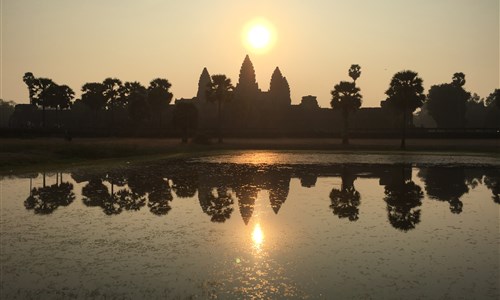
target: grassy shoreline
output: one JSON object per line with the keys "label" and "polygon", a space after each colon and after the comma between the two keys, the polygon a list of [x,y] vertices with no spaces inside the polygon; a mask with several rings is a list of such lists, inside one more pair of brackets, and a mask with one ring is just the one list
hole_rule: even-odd
{"label": "grassy shoreline", "polygon": [[[52,138],[37,138],[33,139],[0,139],[0,174],[9,174],[23,172],[41,168],[50,168],[70,167],[92,164],[102,164],[115,163],[125,160],[151,160],[163,158],[178,158],[205,155],[219,151],[238,150],[292,150],[327,151],[356,153],[375,152],[390,154],[400,153],[399,145],[400,139],[351,139],[351,144],[347,146],[341,145],[339,139],[322,138],[310,138],[294,139],[290,138],[272,139],[226,139],[223,144],[214,143],[210,145],[183,144],[177,139],[125,138],[80,138],[69,142],[62,139]],[[446,140],[428,139],[407,139],[407,152],[424,154],[425,152],[440,153],[447,155],[459,154],[480,155],[499,155],[500,145],[499,141],[494,139],[450,139]]]}

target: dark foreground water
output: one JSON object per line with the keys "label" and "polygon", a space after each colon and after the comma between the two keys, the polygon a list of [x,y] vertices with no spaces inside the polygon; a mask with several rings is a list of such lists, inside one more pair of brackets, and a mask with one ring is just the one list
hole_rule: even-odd
{"label": "dark foreground water", "polygon": [[499,219],[500,168],[496,157],[481,157],[355,155],[269,152],[237,152],[187,161],[161,161],[106,169],[84,168],[54,173],[38,173],[0,179],[1,218],[1,299],[26,299],[92,298],[99,299],[216,298],[337,298],[414,299],[418,298],[495,299],[499,297],[500,242]]}

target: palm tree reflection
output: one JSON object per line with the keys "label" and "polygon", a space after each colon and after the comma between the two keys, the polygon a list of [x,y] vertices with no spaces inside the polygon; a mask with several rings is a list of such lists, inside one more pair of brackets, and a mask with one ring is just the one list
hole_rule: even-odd
{"label": "palm tree reflection", "polygon": [[[422,204],[423,194],[422,189],[411,180],[411,176],[412,170],[410,165],[399,165],[401,166],[396,166],[391,170],[389,180],[385,186],[385,196],[384,200],[386,201],[389,221],[391,225],[395,228],[403,231],[407,231],[415,228],[415,227],[420,221],[421,210],[416,208]],[[381,180],[381,184],[383,184],[382,179]]]}
{"label": "palm tree reflection", "polygon": [[92,177],[88,182],[82,189],[82,200],[85,205],[91,207],[101,207],[103,211],[106,215],[114,215],[118,214],[122,212],[122,208],[120,204],[120,197],[113,191],[110,193],[107,186],[103,182],[101,178],[97,177]]}
{"label": "palm tree reflection", "polygon": [[233,207],[234,201],[231,193],[227,186],[220,186],[215,188],[205,187],[200,187],[199,192],[199,199],[200,205],[204,213],[210,216],[212,222],[223,223],[228,219],[229,219],[233,211]]}
{"label": "palm tree reflection", "polygon": [[[43,186],[41,187],[31,189],[30,194],[24,203],[25,208],[29,210],[33,209],[36,214],[50,214],[56,210],[59,206],[67,206],[75,200],[75,195],[73,192],[73,185],[68,182],[63,182],[62,173],[56,173],[56,183],[50,186],[46,186],[46,174],[43,172]],[[31,179],[30,184],[31,186]]]}
{"label": "palm tree reflection", "polygon": [[359,192],[355,189],[354,185],[354,181],[357,177],[350,171],[349,166],[343,165],[341,173],[342,182],[341,189],[335,189],[334,187],[330,193],[331,204],[330,207],[333,211],[333,214],[338,216],[340,218],[347,218],[351,221],[355,221],[359,219],[359,209],[360,201],[361,197]]}
{"label": "palm tree reflection", "polygon": [[162,178],[158,177],[154,177],[152,183],[151,189],[148,193],[148,207],[150,208],[150,212],[158,216],[165,215],[171,210],[170,202],[173,200],[171,189],[168,182]]}

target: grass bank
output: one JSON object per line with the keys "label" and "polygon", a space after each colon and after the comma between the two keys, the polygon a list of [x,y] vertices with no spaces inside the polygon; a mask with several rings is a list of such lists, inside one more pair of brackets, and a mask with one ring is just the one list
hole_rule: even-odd
{"label": "grass bank", "polygon": [[[132,159],[136,160],[153,159],[173,157],[187,157],[197,155],[202,155],[216,151],[235,150],[311,150],[354,152],[375,151],[389,154],[399,152],[399,139],[352,139],[350,146],[341,145],[339,139],[319,138],[311,138],[293,139],[289,138],[275,139],[226,139],[223,144],[200,145],[196,144],[183,144],[177,139],[123,138],[79,138],[71,141],[55,138],[36,138],[32,139],[0,139],[0,174],[27,171],[41,167],[56,168],[63,166],[70,166],[113,162]],[[408,139],[407,144],[407,152],[440,152],[448,155],[469,153],[474,154],[487,154],[498,155],[500,149],[498,140],[492,139]]]}

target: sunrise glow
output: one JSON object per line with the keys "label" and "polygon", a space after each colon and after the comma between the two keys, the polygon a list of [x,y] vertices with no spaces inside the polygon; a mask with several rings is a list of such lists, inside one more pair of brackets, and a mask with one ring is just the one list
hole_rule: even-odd
{"label": "sunrise glow", "polygon": [[253,27],[252,27],[248,34],[248,40],[251,45],[255,48],[260,49],[267,46],[269,44],[270,40],[270,34],[269,30],[265,27],[261,25],[257,25]]}
{"label": "sunrise glow", "polygon": [[257,223],[254,228],[253,232],[252,233],[252,239],[254,246],[256,249],[260,249],[261,246],[264,240],[264,235],[261,228],[259,223]]}
{"label": "sunrise glow", "polygon": [[272,24],[266,20],[262,19],[255,19],[246,25],[243,31],[243,41],[247,48],[252,51],[256,53],[261,53],[266,52],[271,49],[275,41],[276,33]]}

